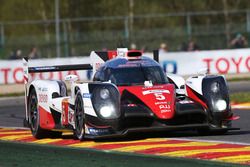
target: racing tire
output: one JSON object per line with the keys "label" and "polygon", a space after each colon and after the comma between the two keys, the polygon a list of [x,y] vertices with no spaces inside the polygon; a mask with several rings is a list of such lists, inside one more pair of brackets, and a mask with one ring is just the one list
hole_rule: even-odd
{"label": "racing tire", "polygon": [[46,133],[47,131],[41,128],[39,124],[40,116],[38,106],[38,100],[37,95],[35,89],[31,89],[31,91],[28,98],[28,103],[29,119],[30,128],[33,136],[38,139],[44,138],[46,135]]}
{"label": "racing tire", "polygon": [[74,134],[75,138],[76,138],[81,141],[84,139],[85,135],[85,119],[84,108],[82,96],[80,91],[78,91],[76,95],[75,102],[75,106],[74,115],[75,125]]}
{"label": "racing tire", "polygon": [[29,121],[30,120],[29,126],[31,130],[32,134],[36,139],[40,139],[48,137],[51,138],[58,138],[62,136],[62,132],[52,131],[41,128],[39,123],[40,117],[39,111],[38,108],[38,100],[35,89],[32,89],[29,96],[28,101]]}

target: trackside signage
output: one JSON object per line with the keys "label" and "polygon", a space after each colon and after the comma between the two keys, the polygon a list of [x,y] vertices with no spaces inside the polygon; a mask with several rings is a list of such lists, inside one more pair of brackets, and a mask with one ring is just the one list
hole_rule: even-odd
{"label": "trackside signage", "polygon": [[[161,64],[165,72],[178,74],[181,75],[186,75],[197,74],[198,71],[203,68],[208,68],[211,74],[234,74],[245,73],[250,72],[250,49],[235,49],[231,50],[221,50],[207,51],[185,52],[173,52],[161,54],[159,57],[160,64]],[[147,55],[150,56],[150,54]]]}
{"label": "trackside signage", "polygon": [[[186,52],[173,52],[161,54],[159,57],[160,64],[161,64],[165,72],[178,74],[181,75],[188,75],[197,74],[198,71],[203,68],[208,68],[210,73],[215,74],[234,74],[245,73],[250,72],[250,49],[235,49],[233,50],[220,50],[208,51]],[[22,60],[0,60],[0,84],[19,84],[23,83],[23,75]],[[48,59],[35,59],[29,61],[29,66],[49,66],[56,65],[79,64],[86,64],[91,62],[89,57],[70,57],[72,58]],[[58,79],[63,80],[66,75],[70,74],[74,74],[78,76],[81,80],[89,80],[92,74],[90,70],[86,71],[74,71],[43,73],[37,73],[31,75],[31,79]],[[152,57],[152,53],[145,53],[144,56]]]}
{"label": "trackside signage", "polygon": [[[5,61],[0,61],[0,84],[11,84],[15,83],[16,84],[20,84],[24,82],[23,75],[23,69],[22,60],[3,60]],[[50,59],[39,59],[29,60],[29,66],[48,66],[58,65],[79,64],[86,64],[90,62],[90,58],[86,57],[73,57],[75,58],[70,58]],[[30,75],[31,80],[38,79],[56,79],[63,80],[66,75],[72,74],[76,75],[82,80],[86,80],[90,79],[91,75],[91,71],[89,69],[88,71],[84,70],[85,71],[70,71],[42,73],[35,73]]]}

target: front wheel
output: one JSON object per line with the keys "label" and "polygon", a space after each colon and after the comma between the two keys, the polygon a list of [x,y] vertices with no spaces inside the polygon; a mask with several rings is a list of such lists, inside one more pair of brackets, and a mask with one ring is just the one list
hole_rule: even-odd
{"label": "front wheel", "polygon": [[76,95],[75,104],[74,118],[75,122],[74,136],[78,139],[82,141],[84,139],[85,133],[85,119],[84,108],[83,101],[80,91],[78,91]]}

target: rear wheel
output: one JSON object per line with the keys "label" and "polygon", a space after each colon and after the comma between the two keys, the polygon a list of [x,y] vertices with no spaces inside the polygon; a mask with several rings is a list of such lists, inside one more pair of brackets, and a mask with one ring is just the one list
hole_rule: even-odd
{"label": "rear wheel", "polygon": [[80,91],[78,91],[76,95],[75,104],[75,109],[74,113],[75,125],[74,134],[77,139],[82,140],[84,139],[85,133],[85,117],[84,110],[83,101]]}
{"label": "rear wheel", "polygon": [[33,136],[38,139],[49,137],[52,138],[56,138],[61,137],[62,133],[63,132],[52,131],[46,130],[40,127],[40,115],[38,107],[38,100],[35,89],[32,89],[29,96],[28,100],[28,104],[29,118],[30,126],[29,126],[31,130]]}
{"label": "rear wheel", "polygon": [[43,138],[45,136],[46,132],[45,130],[41,128],[39,124],[40,116],[38,108],[38,100],[35,89],[32,89],[29,96],[28,101],[29,120],[30,126],[31,131],[33,136],[38,139]]}

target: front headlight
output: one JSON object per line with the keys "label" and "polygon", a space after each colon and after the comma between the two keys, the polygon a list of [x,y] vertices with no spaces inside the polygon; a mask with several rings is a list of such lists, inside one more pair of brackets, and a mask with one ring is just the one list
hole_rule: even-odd
{"label": "front headlight", "polygon": [[214,93],[218,93],[220,89],[219,87],[219,83],[217,82],[215,82],[211,84],[211,91]]}
{"label": "front headlight", "polygon": [[94,88],[93,89],[92,98],[91,96],[93,106],[97,115],[99,116],[99,118],[105,119],[107,120],[120,118],[121,114],[120,109],[120,95],[118,89],[112,84],[104,83],[106,84],[101,83],[103,84],[96,84]]}
{"label": "front headlight", "polygon": [[114,117],[115,111],[114,106],[110,105],[111,106],[102,106],[100,109],[100,113],[102,117],[107,118]]}
{"label": "front headlight", "polygon": [[227,104],[225,100],[219,100],[215,103],[215,107],[219,110],[217,111],[222,111],[226,110],[227,106]]}
{"label": "front headlight", "polygon": [[110,93],[108,89],[104,88],[105,89],[101,89],[100,92],[100,97],[104,100],[109,98],[110,97]]}

